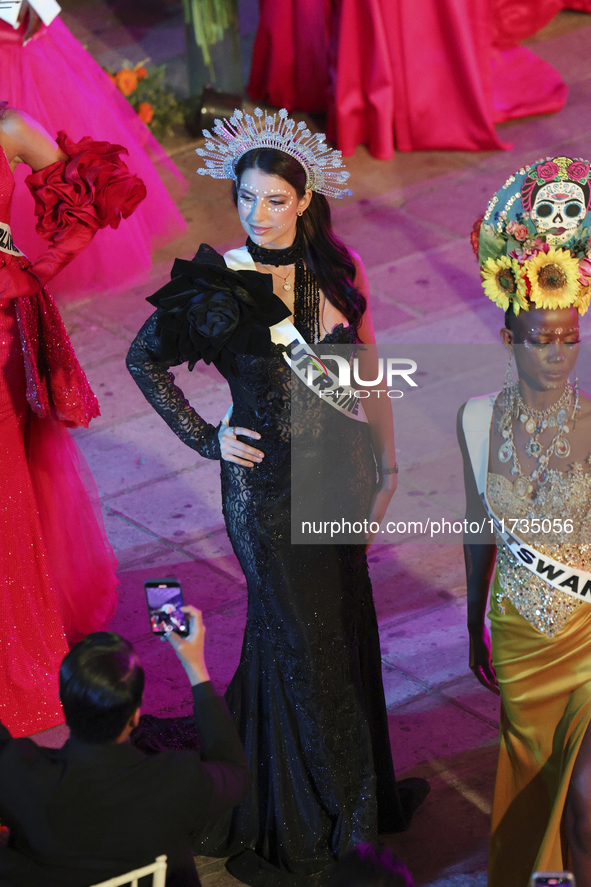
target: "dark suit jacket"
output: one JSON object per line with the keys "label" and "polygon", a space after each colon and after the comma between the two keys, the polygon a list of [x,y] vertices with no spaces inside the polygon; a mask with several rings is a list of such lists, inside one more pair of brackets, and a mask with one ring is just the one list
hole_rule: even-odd
{"label": "dark suit jacket", "polygon": [[13,739],[7,729],[0,723],[0,818],[11,829],[8,847],[0,849],[0,884],[27,887],[85,887],[154,861],[155,856],[166,853],[169,859],[167,886],[194,887],[200,884],[189,844],[216,819],[239,803],[248,791],[249,779],[246,760],[234,725],[225,704],[207,683],[193,687],[194,715],[201,741],[201,750],[169,750],[148,757],[129,743],[93,745],[69,739],[61,749],[42,748],[29,739]]}

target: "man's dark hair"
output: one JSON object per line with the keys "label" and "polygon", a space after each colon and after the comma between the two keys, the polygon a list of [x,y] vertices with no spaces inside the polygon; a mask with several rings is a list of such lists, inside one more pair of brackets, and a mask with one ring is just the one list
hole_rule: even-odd
{"label": "man's dark hair", "polygon": [[334,869],[330,881],[330,887],[414,887],[412,878],[402,859],[395,853],[383,845],[366,843],[357,845],[354,849],[343,856]]}
{"label": "man's dark hair", "polygon": [[96,632],[84,637],[63,659],[59,676],[59,690],[67,724],[73,737],[84,742],[97,744],[114,742],[121,734],[131,716],[141,703],[144,685],[144,671],[131,644],[117,634],[109,632]]}

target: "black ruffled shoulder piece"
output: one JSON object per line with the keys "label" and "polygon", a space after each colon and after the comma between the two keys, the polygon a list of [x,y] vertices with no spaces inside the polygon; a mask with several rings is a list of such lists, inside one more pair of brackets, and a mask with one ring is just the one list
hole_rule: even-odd
{"label": "black ruffled shoulder piece", "polygon": [[265,357],[271,353],[271,326],[290,316],[289,308],[273,293],[272,275],[249,270],[234,271],[227,267],[222,256],[206,244],[202,244],[192,261],[176,259],[171,272],[171,281],[146,300],[161,310],[158,321],[162,359],[178,360],[188,362],[190,371],[200,358],[207,364],[214,363],[223,372],[228,371],[235,355],[240,354]]}

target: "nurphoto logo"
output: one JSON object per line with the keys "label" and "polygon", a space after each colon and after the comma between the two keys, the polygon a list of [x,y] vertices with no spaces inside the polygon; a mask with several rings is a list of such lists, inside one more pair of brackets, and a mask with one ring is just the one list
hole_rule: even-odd
{"label": "nurphoto logo", "polygon": [[[378,358],[376,379],[361,379],[358,356],[353,359],[352,365],[346,357],[333,354],[312,355],[309,352],[302,356],[306,362],[307,386],[316,387],[320,396],[334,396],[337,390],[352,390],[357,398],[366,398],[370,396],[369,388],[376,389],[375,394],[386,393],[391,398],[399,398],[404,395],[404,391],[394,388],[394,383],[402,381],[411,387],[418,387],[412,376],[418,369],[416,361],[406,358]],[[325,361],[333,361],[337,366],[337,375],[328,370]],[[378,389],[378,387],[385,382],[386,388]]]}

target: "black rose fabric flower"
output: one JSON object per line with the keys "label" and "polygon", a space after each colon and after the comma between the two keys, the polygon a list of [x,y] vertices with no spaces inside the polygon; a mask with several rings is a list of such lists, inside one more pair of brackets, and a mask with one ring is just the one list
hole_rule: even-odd
{"label": "black rose fabric flower", "polygon": [[222,372],[227,373],[236,354],[245,354],[264,357],[270,355],[271,345],[270,327],[289,316],[289,310],[273,292],[272,276],[255,271],[233,271],[227,267],[222,256],[207,244],[202,244],[193,261],[176,259],[171,274],[171,281],[146,300],[161,309],[159,324],[162,358],[187,362],[191,370],[200,358],[206,363],[215,363]]}

